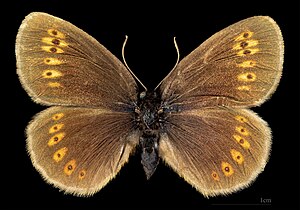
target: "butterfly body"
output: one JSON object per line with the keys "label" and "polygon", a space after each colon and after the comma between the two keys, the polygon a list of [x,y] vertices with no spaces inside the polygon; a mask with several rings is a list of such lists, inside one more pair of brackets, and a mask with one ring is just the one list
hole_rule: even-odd
{"label": "butterfly body", "polygon": [[143,92],[138,95],[140,96],[135,111],[136,116],[135,118],[135,122],[138,127],[140,131],[139,145],[141,149],[141,162],[143,166],[147,179],[151,177],[155,171],[159,161],[158,147],[160,135],[160,131],[162,127],[162,122],[164,117],[162,111],[160,102],[160,98],[156,92]]}
{"label": "butterfly body", "polygon": [[82,30],[68,22],[45,13],[34,12],[28,15],[20,26],[16,40],[17,72],[22,85],[34,101],[43,105],[53,106],[36,115],[27,128],[27,149],[34,166],[47,181],[65,192],[80,196],[90,196],[102,189],[119,171],[128,160],[131,153],[139,146],[141,150],[141,160],[147,179],[151,177],[161,159],[197,190],[207,197],[232,193],[249,186],[264,169],[267,163],[271,148],[271,131],[266,122],[248,108],[260,105],[274,93],[281,77],[284,51],[283,40],[279,27],[272,18],[264,16],[252,17],[233,24],[212,36],[179,62],[157,87],[154,92],[138,92],[137,77],[119,60],[102,45]]}

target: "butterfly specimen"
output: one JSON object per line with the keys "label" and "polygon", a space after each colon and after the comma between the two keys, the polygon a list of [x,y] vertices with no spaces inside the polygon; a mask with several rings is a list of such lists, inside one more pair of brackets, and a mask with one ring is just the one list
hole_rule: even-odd
{"label": "butterfly specimen", "polygon": [[51,106],[34,117],[27,129],[27,149],[34,166],[47,182],[64,191],[79,196],[90,196],[102,189],[119,171],[128,160],[130,155],[135,149],[139,148],[143,168],[148,179],[153,175],[159,162],[164,162],[206,197],[232,193],[248,186],[263,170],[268,160],[271,143],[271,131],[266,122],[248,108],[260,105],[275,91],[281,77],[283,61],[283,40],[279,27],[270,17],[258,16],[245,19],[222,30],[211,37],[180,61],[153,91],[147,90],[131,71],[102,45],[86,33],[68,22],[61,19],[44,13],[35,12],[28,15],[22,23],[17,34],[16,47],[17,73],[24,88],[34,101],[43,105]]}

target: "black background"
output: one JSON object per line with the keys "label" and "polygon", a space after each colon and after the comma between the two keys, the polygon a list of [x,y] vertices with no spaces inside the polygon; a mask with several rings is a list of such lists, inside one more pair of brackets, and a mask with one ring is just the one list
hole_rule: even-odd
{"label": "black background", "polygon": [[[299,209],[299,26],[299,2],[295,1],[268,1],[212,1],[208,0],[191,3],[187,1],[169,3],[164,6],[160,4],[153,4],[148,1],[138,1],[134,4],[118,3],[104,4],[100,1],[82,1],[78,2],[54,1],[12,1],[10,6],[2,6],[2,15],[1,43],[3,55],[1,63],[7,65],[0,71],[7,72],[10,77],[9,83],[3,76],[1,84],[6,84],[2,88],[2,92],[11,111],[2,111],[9,116],[3,119],[2,132],[9,135],[3,135],[2,141],[1,158],[2,191],[1,204],[10,207],[50,208],[54,209],[63,208],[101,209],[116,208],[157,208],[212,209],[239,209],[247,207],[253,209],[270,209],[281,206],[285,209]],[[33,168],[29,157],[26,152],[24,130],[28,123],[34,115],[46,107],[34,103],[20,85],[16,72],[14,49],[17,30],[25,16],[34,11],[45,12],[69,21],[94,37],[122,61],[121,50],[125,35],[129,36],[125,52],[126,60],[129,66],[143,83],[150,89],[154,88],[172,68],[176,60],[176,53],[172,38],[176,36],[180,52],[182,58],[188,54],[209,37],[227,26],[245,18],[257,15],[269,15],[278,23],[282,31],[285,43],[285,55],[283,75],[278,88],[272,98],[261,106],[253,109],[257,113],[268,122],[273,132],[273,142],[271,156],[265,170],[250,187],[234,194],[207,199],[200,194],[174,172],[164,164],[160,164],[152,179],[147,182],[140,161],[139,154],[134,155],[117,176],[98,193],[89,198],[82,198],[64,194],[57,189],[45,183],[37,171]],[[7,128],[14,128],[10,132]]]}

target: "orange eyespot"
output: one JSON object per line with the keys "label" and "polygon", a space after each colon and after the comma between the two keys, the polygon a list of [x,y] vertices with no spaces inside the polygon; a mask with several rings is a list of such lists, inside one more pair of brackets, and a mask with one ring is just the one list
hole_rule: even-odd
{"label": "orange eyespot", "polygon": [[213,171],[211,175],[213,179],[213,180],[218,181],[220,180],[219,175],[218,176],[217,172]]}
{"label": "orange eyespot", "polygon": [[65,166],[64,169],[64,173],[69,176],[73,173],[77,165],[76,162],[76,160],[72,159],[74,160],[70,160]]}
{"label": "orange eyespot", "polygon": [[222,170],[225,176],[227,176],[227,177],[232,175],[234,172],[234,171],[231,165],[227,162],[222,162],[221,164]]}
{"label": "orange eyespot", "polygon": [[86,174],[86,170],[81,170],[78,175],[78,178],[81,180],[85,178]]}
{"label": "orange eyespot", "polygon": [[65,137],[65,133],[64,132],[60,132],[62,133],[59,133],[50,138],[50,140],[48,142],[48,146],[52,146],[57,144],[58,143]]}
{"label": "orange eyespot", "polygon": [[52,116],[52,120],[60,120],[64,115],[64,113],[58,113]]}
{"label": "orange eyespot", "polygon": [[53,160],[56,162],[60,162],[66,154],[68,150],[66,147],[64,147],[56,151],[53,155]]}
{"label": "orange eyespot", "polygon": [[233,159],[233,160],[239,164],[242,164],[244,162],[244,158],[242,154],[238,151],[234,149],[231,149],[230,152]]}

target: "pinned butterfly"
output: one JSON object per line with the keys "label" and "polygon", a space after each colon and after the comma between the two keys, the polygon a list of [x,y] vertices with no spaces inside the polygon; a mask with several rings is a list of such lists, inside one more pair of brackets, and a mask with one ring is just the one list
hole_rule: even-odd
{"label": "pinned butterfly", "polygon": [[248,108],[260,105],[272,95],[278,85],[282,71],[284,49],[282,36],[279,27],[270,17],[260,16],[245,19],[222,30],[211,37],[178,63],[153,91],[148,91],[130,70],[103,46],[85,32],[66,21],[44,13],[35,12],[28,15],[22,23],[17,34],[16,47],[17,73],[24,88],[33,100],[39,104],[51,106],[34,117],[27,129],[27,149],[34,166],[47,182],[64,191],[79,196],[90,196],[102,189],[119,171],[128,160],[131,153],[138,147],[141,153],[141,162],[148,179],[153,175],[159,162],[164,162],[206,197],[232,193],[248,186],[263,170],[268,160],[271,143],[271,131],[266,122]]}

